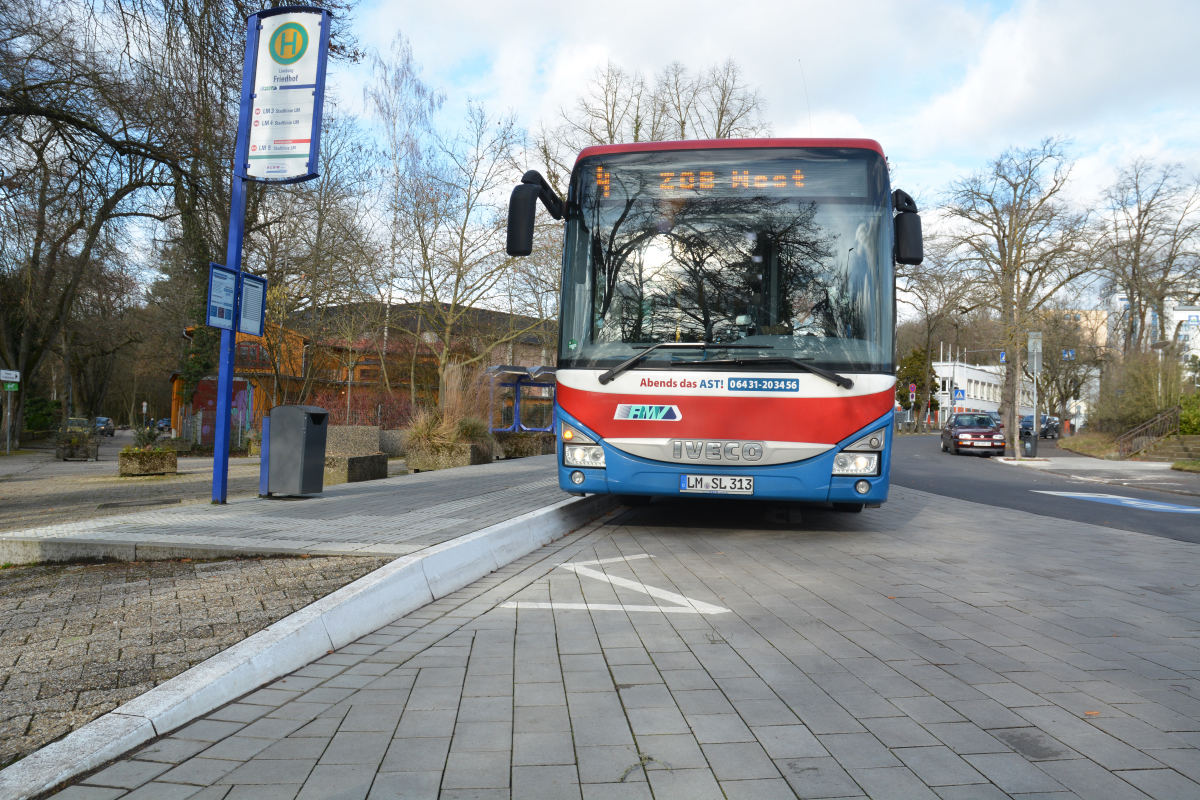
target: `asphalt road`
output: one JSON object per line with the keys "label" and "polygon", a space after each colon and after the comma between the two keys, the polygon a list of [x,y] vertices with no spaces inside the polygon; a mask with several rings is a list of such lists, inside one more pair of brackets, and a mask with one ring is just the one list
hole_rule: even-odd
{"label": "asphalt road", "polygon": [[[1072,479],[977,456],[957,456],[940,452],[938,435],[895,437],[891,471],[891,484],[974,502],[1062,519],[1121,529],[1193,543],[1200,543],[1200,514],[1154,509],[1172,506],[1200,507],[1200,498]],[[1080,498],[1043,494],[1039,492],[1060,492],[1093,495],[1112,495],[1132,501],[1147,501],[1147,507],[1141,508]]]}

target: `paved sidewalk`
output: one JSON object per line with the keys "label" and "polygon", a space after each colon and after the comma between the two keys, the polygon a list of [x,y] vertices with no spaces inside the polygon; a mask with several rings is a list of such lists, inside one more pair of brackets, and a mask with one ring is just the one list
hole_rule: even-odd
{"label": "paved sidewalk", "polygon": [[57,795],[62,800],[193,798],[197,800],[363,798],[843,798],[1200,798],[1200,549],[1189,544],[986,506],[896,487],[886,507],[851,515],[770,503],[692,500],[654,504],[564,538],[144,748]]}
{"label": "paved sidewalk", "polygon": [[193,505],[0,533],[0,547],[13,540],[59,543],[153,546],[195,549],[196,555],[222,553],[400,556],[412,553],[567,498],[559,489],[554,456],[542,456],[330,487],[313,498],[236,499],[223,506]]}

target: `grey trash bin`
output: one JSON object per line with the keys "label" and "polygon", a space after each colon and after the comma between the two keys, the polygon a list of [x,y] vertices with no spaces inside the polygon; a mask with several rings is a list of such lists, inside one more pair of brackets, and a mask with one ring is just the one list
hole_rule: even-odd
{"label": "grey trash bin", "polygon": [[268,494],[307,495],[322,492],[328,417],[326,409],[312,406],[282,405],[270,409],[270,456],[268,468]]}

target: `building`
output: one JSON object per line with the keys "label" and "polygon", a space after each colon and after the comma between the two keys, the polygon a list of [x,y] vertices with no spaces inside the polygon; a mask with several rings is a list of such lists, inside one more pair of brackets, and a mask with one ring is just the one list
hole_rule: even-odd
{"label": "building", "polygon": [[[407,397],[415,395],[418,403],[438,403],[438,361],[447,343],[439,330],[429,330],[428,319],[440,317],[415,304],[360,304],[325,308],[296,317],[296,329],[313,332],[306,336],[291,328],[269,324],[263,338],[236,333],[233,395],[234,439],[260,428],[262,418],[274,405],[319,403],[330,409],[337,424],[363,424],[358,417],[365,415],[376,425],[375,403],[395,401],[407,409]],[[449,343],[453,360],[468,360],[482,356],[476,363],[479,369],[501,365],[535,367],[554,363],[556,339],[554,323],[487,309],[466,309],[460,312]],[[184,377],[177,372],[171,375],[172,395],[171,425],[174,436],[198,436],[203,444],[215,441],[216,374],[198,380],[191,397],[184,397]],[[355,399],[373,404],[368,411],[349,402]],[[184,339],[190,339],[195,328],[185,330]],[[500,344],[488,350],[488,345],[499,340]]]}
{"label": "building", "polygon": [[1192,305],[1176,305],[1171,310],[1173,321],[1172,330],[1176,331],[1175,337],[1177,352],[1182,360],[1186,361],[1192,357],[1200,357],[1200,306]]}

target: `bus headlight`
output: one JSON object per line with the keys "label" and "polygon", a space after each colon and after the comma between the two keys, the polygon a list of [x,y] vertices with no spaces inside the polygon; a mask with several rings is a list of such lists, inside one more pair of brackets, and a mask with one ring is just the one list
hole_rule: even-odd
{"label": "bus headlight", "polygon": [[564,462],[566,466],[605,468],[605,459],[603,448],[599,445],[564,444]]}
{"label": "bus headlight", "polygon": [[853,476],[860,475],[876,475],[878,470],[879,458],[879,453],[861,453],[841,452],[835,457],[832,471],[833,475]]}

